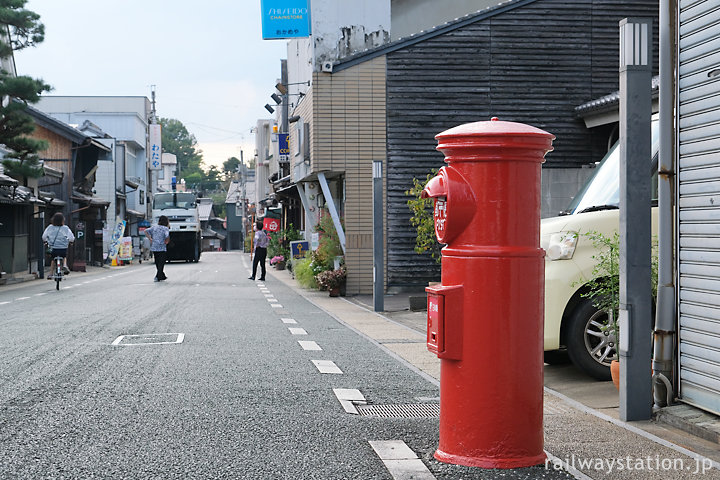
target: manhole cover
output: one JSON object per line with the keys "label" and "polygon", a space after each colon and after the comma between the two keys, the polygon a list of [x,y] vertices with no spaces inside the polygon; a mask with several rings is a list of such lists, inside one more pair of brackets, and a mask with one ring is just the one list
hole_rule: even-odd
{"label": "manhole cover", "polygon": [[383,418],[439,418],[440,405],[433,403],[421,403],[419,404],[404,404],[382,405],[356,405],[359,414],[363,416],[369,416]]}
{"label": "manhole cover", "polygon": [[170,344],[178,344],[183,342],[184,338],[184,333],[168,333],[164,334],[150,334],[128,335],[120,335],[111,345],[127,346],[132,345],[147,345]]}

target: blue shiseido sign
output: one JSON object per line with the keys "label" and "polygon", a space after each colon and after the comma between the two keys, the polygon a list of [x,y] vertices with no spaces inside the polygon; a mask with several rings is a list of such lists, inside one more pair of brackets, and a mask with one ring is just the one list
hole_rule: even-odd
{"label": "blue shiseido sign", "polygon": [[308,6],[308,0],[261,0],[262,18],[262,33],[263,39],[278,39],[304,37],[308,37],[311,33],[310,24],[310,10]]}

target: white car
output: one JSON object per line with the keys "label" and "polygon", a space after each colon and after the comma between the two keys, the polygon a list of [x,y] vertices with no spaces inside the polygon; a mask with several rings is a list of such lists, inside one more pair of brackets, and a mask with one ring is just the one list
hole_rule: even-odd
{"label": "white car", "polygon": [[[609,364],[616,356],[616,339],[612,329],[606,329],[607,315],[594,306],[591,299],[584,297],[595,262],[593,257],[598,253],[586,233],[597,232],[611,238],[619,227],[619,176],[620,160],[619,147],[617,143],[599,164],[595,172],[576,196],[565,214],[557,217],[542,219],[541,224],[541,246],[546,250],[545,277],[545,322],[544,339],[545,361],[550,364],[561,360],[565,351],[574,365],[594,377],[602,380],[610,379]],[[658,131],[656,118],[652,123],[652,142],[653,161],[648,163],[649,174],[653,173],[653,191],[657,192],[657,171]],[[657,206],[652,207],[652,233],[657,236]]]}

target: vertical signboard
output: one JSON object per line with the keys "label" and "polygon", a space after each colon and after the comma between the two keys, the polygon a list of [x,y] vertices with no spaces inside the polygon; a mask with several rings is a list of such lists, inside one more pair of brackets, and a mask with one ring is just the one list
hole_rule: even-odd
{"label": "vertical signboard", "polygon": [[279,153],[278,162],[282,164],[285,163],[289,163],[290,159],[289,140],[289,133],[278,133],[278,143]]}
{"label": "vertical signboard", "polygon": [[161,157],[162,153],[161,138],[161,124],[151,124],[148,126],[149,130],[149,168],[152,170],[160,170],[161,166]]}
{"label": "vertical signboard", "polygon": [[310,19],[310,10],[308,6],[308,0],[261,0],[262,30],[263,39],[281,39],[290,38],[307,37],[311,34]]}

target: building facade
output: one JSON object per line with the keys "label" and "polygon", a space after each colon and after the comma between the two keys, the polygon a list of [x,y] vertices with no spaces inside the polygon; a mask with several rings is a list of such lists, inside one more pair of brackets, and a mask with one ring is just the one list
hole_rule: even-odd
{"label": "building facade", "polygon": [[149,98],[138,96],[43,96],[37,105],[38,109],[70,125],[82,125],[87,121],[99,127],[108,136],[114,139],[113,165],[114,169],[107,165],[98,173],[102,175],[100,182],[104,185],[115,185],[114,199],[115,211],[111,213],[103,224],[96,224],[94,230],[112,229],[117,220],[126,220],[125,235],[133,237],[133,246],[139,249],[142,240],[139,235],[138,224],[150,219],[152,186],[148,169],[148,126],[151,113],[151,104]]}

